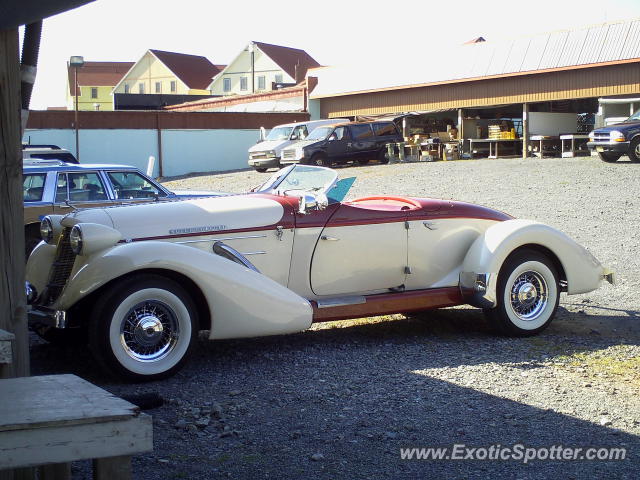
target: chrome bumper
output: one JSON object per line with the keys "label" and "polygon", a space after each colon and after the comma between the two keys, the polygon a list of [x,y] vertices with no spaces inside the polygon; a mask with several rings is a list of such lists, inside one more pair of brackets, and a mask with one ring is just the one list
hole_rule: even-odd
{"label": "chrome bumper", "polygon": [[462,295],[468,304],[481,308],[494,308],[497,304],[497,297],[496,293],[497,285],[497,274],[489,273],[461,272],[460,277],[459,284]]}
{"label": "chrome bumper", "polygon": [[41,306],[31,306],[27,313],[28,317],[28,325],[31,330],[38,327],[47,326],[55,328],[67,328],[67,324],[66,311],[56,310]]}

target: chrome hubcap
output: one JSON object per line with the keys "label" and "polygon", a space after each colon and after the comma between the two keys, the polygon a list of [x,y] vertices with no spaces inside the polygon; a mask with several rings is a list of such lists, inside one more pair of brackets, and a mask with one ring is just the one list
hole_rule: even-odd
{"label": "chrome hubcap", "polygon": [[179,334],[179,328],[176,315],[168,305],[158,301],[144,301],[134,306],[126,315],[121,325],[120,338],[122,346],[130,357],[138,361],[149,362],[160,360],[170,353],[176,345]]}
{"label": "chrome hubcap", "polygon": [[549,301],[547,285],[543,276],[536,272],[530,270],[519,275],[513,283],[510,292],[510,301],[513,311],[521,320],[528,321],[534,320],[540,316],[545,309]]}
{"label": "chrome hubcap", "polygon": [[634,149],[636,157],[640,158],[640,143],[637,145],[636,145],[635,149]]}

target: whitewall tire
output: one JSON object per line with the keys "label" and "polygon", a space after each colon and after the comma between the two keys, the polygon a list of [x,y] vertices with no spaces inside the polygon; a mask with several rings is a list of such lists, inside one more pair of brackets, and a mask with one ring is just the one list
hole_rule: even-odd
{"label": "whitewall tire", "polygon": [[536,251],[527,249],[517,252],[508,258],[501,269],[498,278],[497,293],[497,303],[496,308],[484,310],[492,327],[500,333],[515,336],[526,336],[535,334],[546,328],[550,323],[555,315],[559,301],[560,291],[557,271],[551,260],[546,256]]}
{"label": "whitewall tire", "polygon": [[156,275],[135,275],[126,280],[114,290],[101,297],[94,308],[89,331],[89,345],[94,356],[104,368],[118,376],[132,381],[147,381],[165,378],[175,373],[183,364],[189,354],[197,334],[197,324],[196,311],[192,299],[181,286],[172,280]]}

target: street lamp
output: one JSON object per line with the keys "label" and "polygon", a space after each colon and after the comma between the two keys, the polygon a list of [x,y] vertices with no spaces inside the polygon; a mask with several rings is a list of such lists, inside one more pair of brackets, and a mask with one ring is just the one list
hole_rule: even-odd
{"label": "street lamp", "polygon": [[82,56],[71,56],[69,61],[69,65],[74,68],[74,97],[75,103],[74,123],[75,129],[75,143],[76,157],[79,163],[80,160],[79,145],[78,115],[78,69],[84,65],[84,60]]}

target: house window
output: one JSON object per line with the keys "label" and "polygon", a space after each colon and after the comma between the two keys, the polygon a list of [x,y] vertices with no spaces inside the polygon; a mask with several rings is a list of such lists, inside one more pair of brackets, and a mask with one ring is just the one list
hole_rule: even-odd
{"label": "house window", "polygon": [[223,81],[223,91],[226,92],[230,92],[231,90],[231,78],[224,78]]}
{"label": "house window", "polygon": [[138,86],[139,94],[144,94],[145,92],[144,83],[139,83]]}
{"label": "house window", "polygon": [[98,88],[96,87],[92,87],[91,90],[91,98],[93,99],[97,99],[98,97]]}
{"label": "house window", "polygon": [[258,84],[257,89],[260,90],[265,90],[266,85],[266,81],[265,76],[258,76]]}
{"label": "house window", "polygon": [[161,94],[161,82],[155,82],[155,93],[159,94],[160,92]]}
{"label": "house window", "polygon": [[240,80],[240,90],[242,91],[246,91],[248,88],[248,81],[247,77],[241,77]]}
{"label": "house window", "polygon": [[124,92],[125,94],[129,94],[130,92],[130,85],[125,83],[124,88]]}
{"label": "house window", "polygon": [[281,74],[276,74],[275,77],[275,83],[283,83],[283,75]]}
{"label": "house window", "polygon": [[171,81],[170,84],[170,90],[173,94],[174,93],[178,90],[177,89],[176,81]]}

